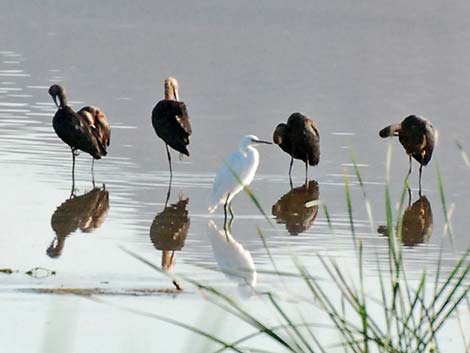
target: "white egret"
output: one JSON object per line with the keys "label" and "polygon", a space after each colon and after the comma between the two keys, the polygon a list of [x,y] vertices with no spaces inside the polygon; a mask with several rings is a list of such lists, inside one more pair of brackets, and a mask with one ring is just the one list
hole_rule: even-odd
{"label": "white egret", "polygon": [[233,219],[233,212],[231,208],[231,202],[235,195],[252,182],[259,164],[259,152],[253,147],[260,143],[271,144],[270,142],[259,140],[255,135],[246,135],[240,141],[238,150],[230,155],[224,162],[224,164],[217,173],[214,181],[208,209],[211,214],[215,211],[219,204],[224,204],[224,210],[225,218],[227,218],[227,207],[229,210]]}
{"label": "white egret", "polygon": [[[239,283],[242,293],[251,293],[257,282],[257,274],[254,263],[250,252],[243,247],[240,243],[235,240],[228,229],[218,230],[216,224],[211,220],[209,223],[209,232],[208,234],[212,245],[214,256],[221,271],[229,278]],[[249,289],[248,291],[244,289]]]}

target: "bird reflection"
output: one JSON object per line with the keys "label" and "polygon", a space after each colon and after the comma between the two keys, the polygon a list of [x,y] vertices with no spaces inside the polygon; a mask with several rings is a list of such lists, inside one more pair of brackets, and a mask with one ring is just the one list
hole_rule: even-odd
{"label": "bird reflection", "polygon": [[[406,246],[414,246],[419,244],[428,242],[431,236],[433,229],[433,217],[430,203],[426,196],[422,196],[404,211],[402,222],[402,232],[401,230],[402,243]],[[379,226],[377,231],[387,237],[389,233],[386,226]]]}
{"label": "bird reflection", "polygon": [[215,258],[221,271],[229,278],[237,282],[242,293],[248,295],[253,293],[253,289],[256,285],[257,275],[254,263],[250,252],[234,239],[229,228],[226,227],[219,231],[216,225],[211,219],[208,225],[208,232]]}
{"label": "bird reflection", "polygon": [[59,257],[62,253],[66,237],[70,234],[78,229],[85,233],[89,233],[103,224],[107,215],[109,208],[109,193],[103,184],[103,188],[95,188],[85,194],[78,196],[72,195],[69,199],[65,200],[61,205],[57,207],[51,218],[51,224],[52,228],[57,235],[46,251],[49,257],[54,258]]}
{"label": "bird reflection", "polygon": [[278,200],[272,207],[272,214],[280,224],[285,224],[288,232],[292,235],[297,235],[309,229],[312,225],[318,213],[318,204],[311,205],[312,201],[317,201],[319,198],[319,185],[316,181],[312,180],[303,185],[292,189]]}
{"label": "bird reflection", "polygon": [[150,229],[150,238],[154,246],[158,250],[162,250],[162,266],[163,270],[168,271],[173,269],[175,265],[175,251],[181,250],[184,246],[190,225],[190,221],[189,214],[187,210],[187,206],[189,202],[189,198],[183,198],[180,193],[178,202],[171,204],[168,207],[165,203],[165,208],[159,213],[155,217]]}

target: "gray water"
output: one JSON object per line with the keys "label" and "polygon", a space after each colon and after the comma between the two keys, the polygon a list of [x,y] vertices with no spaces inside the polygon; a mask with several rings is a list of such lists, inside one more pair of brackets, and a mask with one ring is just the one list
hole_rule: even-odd
{"label": "gray water", "polygon": [[[364,243],[368,286],[378,288],[376,261],[386,254],[386,238],[375,230],[385,222],[386,155],[391,144],[392,156],[389,180],[393,206],[397,205],[409,162],[398,142],[379,139],[379,129],[412,113],[429,117],[440,136],[431,164],[424,170],[423,189],[432,210],[432,226],[425,236],[412,240],[404,250],[410,278],[417,278],[424,267],[432,271],[442,245],[446,267],[469,247],[468,186],[469,171],[456,144],[457,140],[470,150],[468,116],[470,109],[470,50],[466,44],[470,39],[470,5],[465,1],[325,2],[238,1],[229,2],[76,1],[0,2],[0,182],[1,196],[0,267],[19,271],[10,275],[0,274],[0,352],[99,352],[193,351],[202,342],[190,333],[167,324],[75,297],[41,293],[48,289],[86,289],[108,300],[209,328],[219,327],[222,334],[233,339],[249,330],[213,308],[190,287],[178,294],[170,280],[127,255],[121,248],[132,250],[158,265],[165,259],[171,273],[214,285],[242,298],[250,308],[261,310],[248,282],[258,290],[298,286],[293,279],[281,284],[278,278],[260,272],[272,269],[271,262],[255,227],[261,227],[276,264],[287,271],[295,269],[290,256],[295,253],[314,273],[326,278],[313,254],[320,253],[338,258],[347,266],[355,257],[346,203],[345,175],[351,186],[355,230]],[[224,220],[221,210],[210,216],[207,211],[207,199],[216,170],[245,133],[270,140],[274,127],[295,111],[307,113],[318,123],[321,136],[321,165],[309,170],[308,192],[304,185],[303,164],[295,162],[292,194],[287,176],[289,157],[276,146],[260,146],[261,163],[251,188],[276,225],[273,229],[245,194],[237,195],[233,204],[236,216],[231,235],[231,247],[210,222],[221,231]],[[73,108],[94,104],[105,110],[113,129],[109,155],[95,164],[96,189],[91,185],[91,156],[80,154],[76,168],[76,197],[69,201],[71,186],[71,152],[56,136],[50,123],[56,108],[46,90],[53,82],[64,85]],[[163,81],[169,74],[179,78],[181,98],[188,106],[193,132],[190,146],[191,158],[180,159],[173,153],[174,173],[169,206],[163,214],[170,176],[164,146],[150,126],[151,109],[163,95]],[[451,215],[453,241],[447,236],[435,167],[439,166]],[[327,205],[335,231],[332,235],[322,206],[303,213],[294,205],[318,198]],[[248,264],[253,270],[245,280],[229,274],[230,261]],[[356,157],[372,212],[371,220],[352,164],[351,151]],[[23,273],[37,266],[56,271],[54,276],[33,279]],[[417,167],[414,163],[412,203],[418,199]],[[455,346],[452,334],[442,341]]]}

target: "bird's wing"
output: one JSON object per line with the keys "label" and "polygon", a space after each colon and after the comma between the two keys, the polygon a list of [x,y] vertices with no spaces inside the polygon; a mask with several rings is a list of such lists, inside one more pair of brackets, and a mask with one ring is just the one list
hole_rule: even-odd
{"label": "bird's wing", "polygon": [[238,175],[240,179],[243,179],[244,174],[243,165],[244,156],[242,152],[236,151],[227,158],[225,159],[224,163],[218,171],[215,178],[212,191],[210,198],[210,204],[209,208],[215,209],[220,202],[224,202],[228,195],[241,188],[242,186],[239,181],[235,178],[234,174]]}
{"label": "bird's wing", "polygon": [[190,123],[189,115],[188,115],[186,106],[184,102],[177,102],[178,106],[175,112],[175,117],[178,122],[188,135],[192,135],[192,129]]}
{"label": "bird's wing", "polygon": [[314,121],[310,119],[307,120],[308,124],[314,132],[318,138],[320,137],[319,130],[318,130]]}
{"label": "bird's wing", "polygon": [[422,164],[427,165],[431,159],[435,143],[435,135],[434,130],[431,124],[426,124],[425,129],[425,146],[424,150],[425,152],[423,157]]}

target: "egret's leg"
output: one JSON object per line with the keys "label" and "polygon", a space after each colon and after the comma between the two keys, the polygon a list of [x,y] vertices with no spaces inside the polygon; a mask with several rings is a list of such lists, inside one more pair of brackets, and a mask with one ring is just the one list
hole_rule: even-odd
{"label": "egret's leg", "polygon": [[229,212],[231,217],[229,218],[232,220],[234,219],[234,215],[233,210],[231,205],[231,201],[228,205]]}
{"label": "egret's leg", "polygon": [[422,178],[422,170],[423,166],[421,163],[419,170],[419,195],[421,198],[422,194],[422,186],[421,182]]}
{"label": "egret's leg", "polygon": [[291,155],[291,159],[289,167],[289,176],[291,180],[291,172],[293,164],[293,158]]}
{"label": "egret's leg", "polygon": [[230,192],[227,196],[227,197],[224,204],[224,224],[227,220],[227,209],[229,202]]}
{"label": "egret's leg", "polygon": [[172,179],[172,172],[171,157],[169,149],[167,143],[166,146],[167,155],[169,163],[170,175],[170,179]]}

